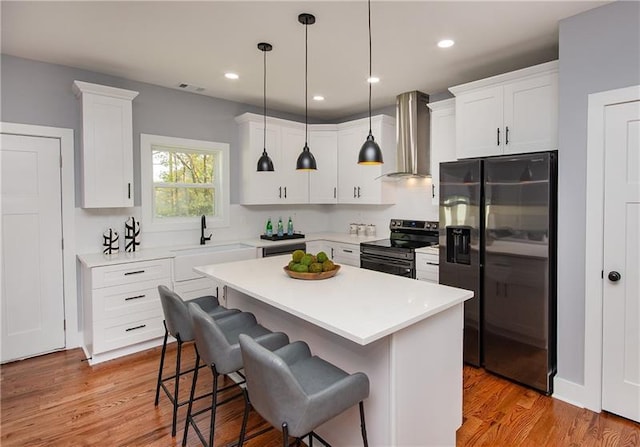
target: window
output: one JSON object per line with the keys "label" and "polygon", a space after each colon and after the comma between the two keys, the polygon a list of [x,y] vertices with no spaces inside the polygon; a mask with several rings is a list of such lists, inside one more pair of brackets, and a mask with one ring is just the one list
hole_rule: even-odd
{"label": "window", "polygon": [[151,231],[175,230],[199,228],[201,215],[207,215],[207,225],[211,227],[228,226],[229,192],[229,144],[141,134],[142,208],[145,229]]}

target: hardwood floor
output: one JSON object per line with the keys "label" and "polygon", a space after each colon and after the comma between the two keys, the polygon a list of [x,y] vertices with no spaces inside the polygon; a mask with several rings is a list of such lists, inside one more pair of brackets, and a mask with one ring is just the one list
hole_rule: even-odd
{"label": "hardwood floor", "polygon": [[[1,405],[0,445],[4,447],[43,446],[177,446],[181,443],[185,409],[180,410],[178,420],[178,436],[171,438],[171,408],[168,399],[162,394],[159,406],[154,408],[155,383],[160,350],[156,348],[91,367],[83,359],[83,353],[79,349],[50,354],[1,366],[0,381]],[[640,425],[605,412],[598,414],[558,401],[489,374],[483,370],[464,367],[464,424],[457,432],[458,446],[640,446]],[[238,434],[243,405],[239,399],[219,410],[215,445],[223,445],[235,441]],[[279,432],[274,430],[247,443],[249,447],[280,447]],[[200,391],[207,391],[211,384],[211,373],[206,368],[201,370]],[[249,423],[249,431],[268,426],[254,411]],[[175,363],[175,343],[168,349],[167,366]],[[193,362],[192,348],[188,347],[184,356],[185,366]],[[187,445],[198,446],[199,442],[191,429]],[[186,395],[190,384],[190,379],[182,379],[181,386]]]}

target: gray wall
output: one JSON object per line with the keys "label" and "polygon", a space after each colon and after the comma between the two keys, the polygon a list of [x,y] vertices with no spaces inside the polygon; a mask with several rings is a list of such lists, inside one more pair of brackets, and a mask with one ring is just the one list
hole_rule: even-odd
{"label": "gray wall", "polygon": [[[640,3],[633,1],[618,1],[564,20],[560,22],[559,47],[559,143],[558,284],[558,373],[560,377],[579,384],[584,384],[584,336],[586,328],[584,324],[585,306],[585,259],[586,177],[587,114],[588,94],[640,84]],[[587,243],[601,243],[601,241],[588,241]]]}
{"label": "gray wall", "polygon": [[[140,206],[140,133],[145,133],[229,143],[231,150],[230,156],[231,172],[231,203],[238,203],[239,177],[239,156],[237,148],[237,126],[233,117],[246,112],[262,113],[262,108],[133,81],[70,67],[50,64],[10,56],[2,54],[0,72],[2,81],[0,121],[68,128],[74,129],[75,139],[76,160],[79,160],[81,119],[80,104],[72,92],[72,81],[79,80],[137,91],[139,95],[133,100],[133,125],[135,204]],[[268,110],[268,115],[304,122],[304,117]],[[76,178],[79,178],[79,163],[76,163]],[[76,186],[76,198],[79,198],[80,189]]]}

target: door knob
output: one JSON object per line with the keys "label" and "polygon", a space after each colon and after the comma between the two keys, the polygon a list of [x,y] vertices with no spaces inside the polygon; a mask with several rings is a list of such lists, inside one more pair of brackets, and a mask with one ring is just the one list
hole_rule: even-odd
{"label": "door knob", "polygon": [[615,271],[611,271],[608,275],[608,279],[613,282],[616,282],[620,280],[621,278],[621,276],[619,272]]}

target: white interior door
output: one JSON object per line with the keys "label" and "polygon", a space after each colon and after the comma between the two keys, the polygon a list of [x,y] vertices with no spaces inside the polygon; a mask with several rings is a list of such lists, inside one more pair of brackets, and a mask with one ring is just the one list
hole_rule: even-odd
{"label": "white interior door", "polygon": [[630,419],[640,422],[640,210],[640,100],[606,107],[605,114],[605,182],[603,324],[603,363],[602,408]]}
{"label": "white interior door", "polygon": [[65,348],[63,277],[60,160],[60,141],[54,138],[34,137],[3,134],[1,143],[2,249],[1,349],[0,360],[4,362]]}

